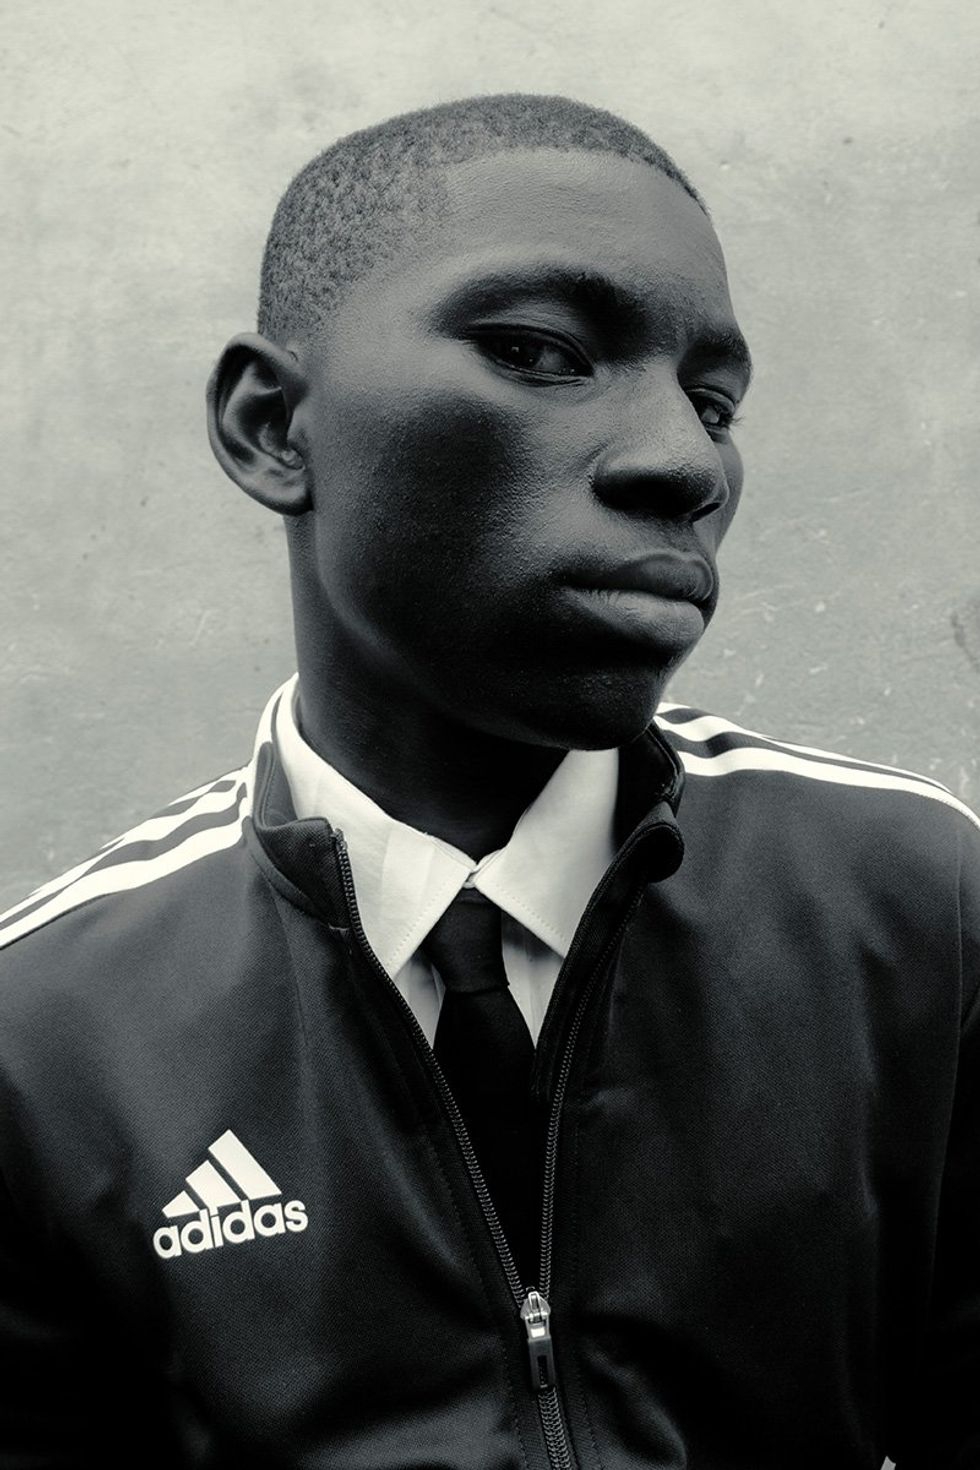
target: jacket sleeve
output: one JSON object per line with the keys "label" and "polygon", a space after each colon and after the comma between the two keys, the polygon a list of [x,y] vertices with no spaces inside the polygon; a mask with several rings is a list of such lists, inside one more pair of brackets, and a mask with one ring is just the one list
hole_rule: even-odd
{"label": "jacket sleeve", "polygon": [[92,1436],[84,1427],[96,1408],[85,1392],[89,1361],[84,1333],[60,1275],[40,1261],[30,1222],[19,1215],[5,1181],[0,1186],[0,1361],[0,1465],[5,1470],[59,1470],[91,1463]]}
{"label": "jacket sleeve", "polygon": [[93,1470],[104,1467],[178,1465],[160,1409],[146,1398],[148,1376],[137,1369],[144,1355],[130,1328],[115,1319],[107,1304],[89,1296],[83,1274],[68,1257],[57,1259],[39,1242],[45,1231],[19,1212],[4,1181],[0,1184],[0,1470]]}
{"label": "jacket sleeve", "polygon": [[975,1470],[980,1464],[980,832],[970,831],[965,846],[961,886],[962,1034],[940,1201],[929,1325],[925,1340],[915,1426],[906,1445],[894,1456],[899,1470]]}

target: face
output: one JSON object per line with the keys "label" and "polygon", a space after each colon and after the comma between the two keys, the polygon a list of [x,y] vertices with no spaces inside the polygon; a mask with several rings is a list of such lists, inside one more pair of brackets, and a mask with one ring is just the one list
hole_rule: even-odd
{"label": "face", "polygon": [[593,152],[507,152],[450,168],[438,217],[397,256],[352,288],[318,338],[293,343],[307,387],[291,425],[311,473],[314,503],[292,548],[306,661],[321,661],[356,701],[416,715],[423,711],[484,733],[542,745],[604,747],[635,736],[649,722],[669,676],[702,635],[717,598],[716,552],[737,506],[742,474],[730,424],[747,386],[747,355],[734,318],[720,247],[706,216],[682,188],[648,166]]}

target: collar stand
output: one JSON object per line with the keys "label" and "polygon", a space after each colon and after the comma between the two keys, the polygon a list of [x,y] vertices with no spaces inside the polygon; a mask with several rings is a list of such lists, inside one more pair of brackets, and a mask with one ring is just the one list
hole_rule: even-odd
{"label": "collar stand", "polygon": [[325,817],[297,818],[285,773],[271,742],[267,741],[258,749],[255,768],[255,797],[251,819],[252,832],[264,867],[273,869],[272,877],[284,877],[332,924],[345,927],[349,920],[336,854],[336,834]]}
{"label": "collar stand", "polygon": [[680,843],[680,855],[683,851],[679,830],[674,821],[683,792],[684,772],[678,757],[655,724],[651,724],[640,736],[619,749],[620,766],[614,823],[617,846],[621,847],[633,831],[642,823],[654,826],[661,824],[675,835],[670,841]]}

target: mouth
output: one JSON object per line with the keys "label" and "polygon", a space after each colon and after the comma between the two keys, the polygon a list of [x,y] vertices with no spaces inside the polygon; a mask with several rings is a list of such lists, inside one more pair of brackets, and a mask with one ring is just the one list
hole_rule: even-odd
{"label": "mouth", "polygon": [[590,613],[604,623],[639,639],[676,652],[690,647],[703,635],[716,592],[716,579],[712,567],[702,556],[672,551],[655,552],[617,565],[590,568],[567,583],[575,600],[589,609]]}
{"label": "mouth", "polygon": [[617,565],[597,567],[575,577],[572,584],[583,590],[611,593],[646,594],[659,599],[686,601],[702,608],[711,604],[716,588],[715,574],[709,562],[699,555],[674,551],[656,551]]}

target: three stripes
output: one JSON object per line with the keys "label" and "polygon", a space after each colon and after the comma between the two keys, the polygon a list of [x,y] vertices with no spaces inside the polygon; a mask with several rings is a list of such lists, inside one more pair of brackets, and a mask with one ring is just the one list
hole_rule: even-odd
{"label": "three stripes", "polygon": [[901,768],[875,764],[822,749],[775,740],[721,718],[676,705],[663,704],[658,711],[657,722],[671,738],[688,776],[714,778],[746,771],[783,773],[830,784],[871,790],[906,792],[951,808],[980,829],[980,817],[937,781]]}

